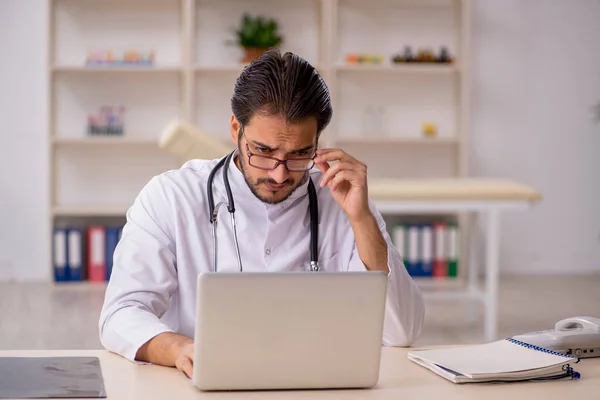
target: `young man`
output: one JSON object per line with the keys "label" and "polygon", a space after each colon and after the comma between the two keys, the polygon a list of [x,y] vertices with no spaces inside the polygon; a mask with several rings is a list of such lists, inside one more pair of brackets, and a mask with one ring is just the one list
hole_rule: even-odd
{"label": "young man", "polygon": [[[383,345],[409,346],[420,335],[424,314],[423,299],[419,289],[407,273],[399,254],[391,242],[382,218],[367,196],[367,166],[340,149],[317,149],[319,136],[331,120],[332,110],[328,88],[315,69],[298,55],[271,50],[246,67],[237,80],[231,102],[233,114],[230,121],[230,134],[238,148],[231,162],[216,172],[213,187],[215,205],[220,208],[218,219],[225,218],[217,230],[218,250],[218,271],[239,270],[233,231],[228,223],[227,196],[222,173],[227,170],[236,209],[237,234],[242,271],[308,270],[310,263],[309,243],[308,184],[311,179],[316,189],[319,209],[319,239],[318,250],[320,269],[327,271],[383,270],[389,275],[384,328]],[[114,265],[99,323],[101,341],[106,348],[129,359],[175,367],[192,376],[196,276],[203,271],[213,271],[212,225],[208,219],[207,179],[219,160],[192,160],[177,170],[166,172],[153,178],[141,192],[127,213],[127,221],[114,256]]]}

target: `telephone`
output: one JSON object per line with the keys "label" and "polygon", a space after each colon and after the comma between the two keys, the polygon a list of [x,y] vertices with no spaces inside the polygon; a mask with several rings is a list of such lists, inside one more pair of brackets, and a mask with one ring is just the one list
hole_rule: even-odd
{"label": "telephone", "polygon": [[596,318],[584,316],[562,319],[556,323],[554,329],[531,332],[512,337],[515,339],[532,345],[537,346],[565,354],[572,355],[582,358],[600,357],[600,318]]}

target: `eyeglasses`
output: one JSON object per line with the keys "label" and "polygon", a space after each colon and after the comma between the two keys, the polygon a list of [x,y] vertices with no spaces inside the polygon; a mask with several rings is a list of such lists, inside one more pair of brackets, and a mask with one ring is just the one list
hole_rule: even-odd
{"label": "eyeglasses", "polygon": [[314,156],[309,158],[299,158],[283,160],[268,156],[258,155],[251,152],[247,143],[246,144],[246,149],[249,160],[249,164],[254,167],[265,170],[273,170],[283,163],[289,172],[300,172],[310,170],[314,165]]}

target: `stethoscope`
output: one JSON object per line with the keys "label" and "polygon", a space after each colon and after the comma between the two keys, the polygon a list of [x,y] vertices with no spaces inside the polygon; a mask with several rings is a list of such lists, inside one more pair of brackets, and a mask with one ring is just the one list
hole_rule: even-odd
{"label": "stethoscope", "polygon": [[[228,167],[236,151],[234,150],[216,164],[209,175],[207,185],[207,191],[209,206],[209,220],[212,225],[213,249],[213,271],[217,273],[217,245],[216,241],[217,215],[217,208],[215,208],[212,186],[216,172],[224,166],[223,173],[223,180],[227,194],[228,201],[227,208],[230,214],[237,259],[240,272],[243,271],[237,236],[235,217],[235,206],[231,189],[228,177]],[[309,177],[308,188],[311,238],[310,247],[310,270],[313,272],[319,271],[318,254],[318,202],[315,188],[312,179]]]}

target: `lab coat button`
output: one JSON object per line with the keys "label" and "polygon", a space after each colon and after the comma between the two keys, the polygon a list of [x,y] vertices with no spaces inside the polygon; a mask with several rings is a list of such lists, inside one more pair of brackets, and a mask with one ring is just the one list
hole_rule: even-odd
{"label": "lab coat button", "polygon": [[271,250],[267,248],[266,250],[265,248],[265,253],[266,255],[270,255],[271,251]]}

